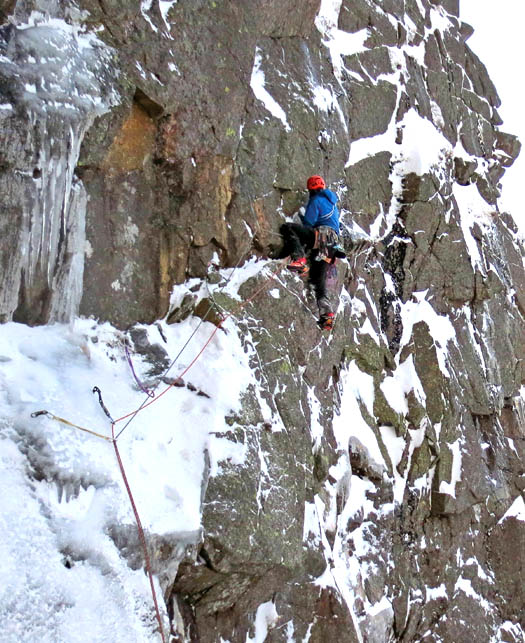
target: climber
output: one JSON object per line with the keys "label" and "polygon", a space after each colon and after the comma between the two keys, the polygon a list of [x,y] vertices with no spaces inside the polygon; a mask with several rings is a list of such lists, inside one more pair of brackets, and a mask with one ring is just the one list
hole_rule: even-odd
{"label": "climber", "polygon": [[[334,265],[336,258],[346,256],[339,240],[339,212],[336,204],[338,199],[337,195],[327,188],[322,176],[314,175],[307,179],[307,186],[310,196],[304,215],[299,215],[302,223],[285,223],[279,228],[284,241],[280,257],[291,256],[291,261],[288,265],[288,269],[302,275],[309,273],[309,281],[314,287],[320,316],[318,324],[322,330],[333,330],[334,313],[328,295],[327,278],[330,267]],[[307,261],[307,253],[310,261]]]}

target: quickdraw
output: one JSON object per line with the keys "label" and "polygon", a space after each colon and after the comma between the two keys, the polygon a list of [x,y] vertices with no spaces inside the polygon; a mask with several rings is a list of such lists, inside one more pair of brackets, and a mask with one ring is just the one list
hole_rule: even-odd
{"label": "quickdraw", "polygon": [[96,385],[92,390],[93,393],[98,395],[98,397],[99,403],[103,411],[113,424],[115,423],[113,419],[103,401],[102,395],[100,390]]}

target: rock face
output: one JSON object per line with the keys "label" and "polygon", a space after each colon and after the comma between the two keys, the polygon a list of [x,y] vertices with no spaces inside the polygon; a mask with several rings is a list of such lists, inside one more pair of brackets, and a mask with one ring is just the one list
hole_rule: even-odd
{"label": "rock face", "polygon": [[[216,269],[240,265],[252,255],[265,257],[280,223],[303,203],[306,176],[320,172],[340,195],[344,226],[367,237],[368,245],[339,266],[334,298],[340,302],[335,330],[329,338],[318,335],[314,300],[298,278],[280,272],[274,279],[279,296],[259,295],[239,311],[226,296],[220,302],[223,311],[234,311],[258,383],[245,393],[242,412],[225,418],[224,437],[244,447],[244,463],[227,463],[207,480],[202,511],[203,538],[178,566],[158,563],[175,641],[437,642],[522,641],[525,634],[523,566],[525,535],[525,415],[522,387],[525,382],[525,255],[511,216],[498,210],[499,180],[520,151],[518,139],[499,130],[498,95],[483,65],[465,42],[472,30],[459,17],[459,0],[303,0],[299,11],[293,0],[145,0],[141,2],[22,0],[0,4],[0,114],[4,141],[0,152],[1,236],[0,316],[34,325],[89,315],[123,328],[165,317],[173,323],[190,314],[203,315],[198,295],[184,299],[184,309],[170,306],[172,287],[188,279],[211,280]],[[261,277],[248,279],[240,291],[247,302],[263,282]]]}

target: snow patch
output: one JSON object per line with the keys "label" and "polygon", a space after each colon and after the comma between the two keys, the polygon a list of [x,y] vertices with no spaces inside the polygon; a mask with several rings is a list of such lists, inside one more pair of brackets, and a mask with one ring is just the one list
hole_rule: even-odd
{"label": "snow patch", "polygon": [[311,502],[305,502],[304,520],[303,527],[303,540],[307,541],[313,536],[319,545],[321,538],[319,520],[317,514],[315,503]]}
{"label": "snow patch", "polygon": [[509,633],[516,641],[521,641],[525,640],[525,633],[522,628],[520,624],[507,621],[501,625],[497,634],[491,639],[490,643],[501,643],[502,639],[501,632]]}
{"label": "snow patch", "polygon": [[154,32],[157,33],[158,29],[149,16],[148,13],[151,9],[152,3],[153,5],[153,0],[141,0],[141,13],[144,18],[148,23]]}
{"label": "snow patch", "polygon": [[331,88],[326,87],[318,85],[312,85],[313,102],[316,107],[321,110],[327,112],[333,108],[337,104],[337,100]]}
{"label": "snow patch", "polygon": [[[385,133],[370,137],[359,139],[352,142],[347,166],[353,165],[366,158],[384,151],[392,152],[392,162],[396,164],[396,172],[405,175],[412,172],[421,175],[427,173],[442,162],[446,154],[451,153],[452,148],[450,143],[438,130],[433,123],[419,115],[413,107],[405,115],[400,123],[396,124],[394,118]],[[398,144],[395,142],[398,128],[402,133],[402,143]],[[421,141],[426,142],[421,146]]]}
{"label": "snow patch", "polygon": [[440,493],[447,494],[455,498],[456,497],[455,490],[457,482],[461,481],[462,459],[461,444],[463,443],[459,437],[455,442],[446,445],[451,449],[453,461],[452,460],[451,477],[450,482],[442,480],[439,489]]}
{"label": "snow patch", "polygon": [[518,496],[515,500],[511,506],[499,521],[498,524],[503,523],[506,519],[510,518],[514,518],[520,521],[525,521],[525,502],[522,496]]}
{"label": "snow patch", "polygon": [[448,352],[447,347],[448,342],[454,340],[456,336],[455,329],[448,317],[440,315],[436,312],[425,298],[429,290],[412,293],[413,300],[400,305],[403,329],[402,337],[400,343],[401,348],[409,343],[413,332],[413,326],[417,323],[423,321],[427,324],[430,334],[434,340],[439,367],[444,376],[448,378],[450,375],[447,366],[447,356]]}
{"label": "snow patch", "polygon": [[319,420],[321,408],[321,405],[316,395],[313,387],[308,387],[307,393],[310,412],[310,429],[313,441],[313,447],[314,451],[321,446],[321,442],[324,434],[324,430],[322,425]]}
{"label": "snow patch", "polygon": [[391,612],[393,616],[393,610],[391,601],[384,595],[380,600],[374,604],[369,607],[367,614],[373,617],[376,616],[385,610]]}
{"label": "snow patch", "polygon": [[238,292],[241,286],[248,280],[259,275],[268,276],[266,270],[272,265],[272,261],[260,260],[256,258],[252,258],[241,267],[236,267],[229,269],[224,269],[219,272],[227,282],[225,286],[221,283],[217,287],[211,290],[216,290],[220,289],[227,295],[239,301],[243,301]]}
{"label": "snow patch", "polygon": [[375,396],[374,387],[374,381],[372,376],[361,371],[354,359],[349,365],[345,373],[344,384],[344,388],[348,387],[353,393],[356,400],[362,401],[370,415],[374,417],[374,411],[373,409]]}
{"label": "snow patch", "polygon": [[221,462],[228,462],[229,464],[240,465],[244,464],[247,449],[246,445],[240,442],[234,442],[224,438],[211,435],[208,444],[208,451],[210,458],[210,476],[215,476],[221,474]]}
{"label": "snow patch", "polygon": [[257,99],[261,101],[269,112],[283,123],[286,131],[290,131],[291,129],[288,123],[286,114],[283,109],[265,88],[265,75],[261,68],[262,56],[260,49],[256,46],[254,62],[251,76],[250,85]]}
{"label": "snow patch", "polygon": [[409,409],[406,399],[406,395],[413,390],[416,397],[421,404],[425,406],[426,396],[424,390],[415,368],[413,361],[413,355],[410,355],[403,363],[399,365],[392,375],[385,378],[381,384],[380,387],[391,408],[402,415],[406,415]]}
{"label": "snow patch", "polygon": [[337,28],[340,13],[342,4],[342,0],[322,0],[319,11],[315,20],[315,24],[323,39],[323,43],[329,50],[335,76],[341,82],[343,78],[343,72],[344,68],[343,57],[368,50],[364,43],[368,39],[369,35],[368,29],[363,29],[356,33],[351,33],[345,32]]}
{"label": "snow patch", "polygon": [[249,634],[246,635],[246,643],[264,643],[269,631],[276,623],[279,616],[276,609],[275,604],[271,601],[259,605],[257,609],[255,620],[255,632],[254,637],[249,636]]}
{"label": "snow patch", "polygon": [[426,597],[426,601],[435,600],[442,598],[448,599],[448,595],[447,593],[446,586],[442,583],[441,585],[433,588],[429,587],[425,587]]}
{"label": "snow patch", "polygon": [[431,5],[430,10],[431,27],[430,32],[439,31],[445,33],[451,29],[453,25],[449,15],[447,13],[443,6],[437,5],[439,6]]}
{"label": "snow patch", "polygon": [[476,223],[482,227],[490,226],[494,212],[494,207],[488,204],[481,196],[476,185],[461,186],[457,183],[453,183],[453,195],[458,205],[460,216],[461,226],[468,249],[471,262],[474,270],[478,269],[485,275],[485,269],[477,242],[472,233],[472,228]]}
{"label": "snow patch", "polygon": [[178,0],[159,0],[159,8],[164,22],[169,33],[170,30],[170,25],[168,21],[168,16],[169,12],[174,5],[177,4]]}
{"label": "snow patch", "polygon": [[493,612],[493,608],[487,600],[485,599],[473,588],[471,580],[460,576],[457,580],[454,589],[454,593],[461,591],[467,596],[473,599],[477,605],[481,606],[487,613]]}
{"label": "snow patch", "polygon": [[381,339],[380,337],[373,327],[368,316],[365,320],[358,332],[362,335],[367,334],[373,339],[377,346],[381,346]]}

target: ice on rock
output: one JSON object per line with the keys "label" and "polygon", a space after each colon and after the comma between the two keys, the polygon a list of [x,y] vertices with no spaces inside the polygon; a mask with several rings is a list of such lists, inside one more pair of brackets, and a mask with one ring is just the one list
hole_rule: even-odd
{"label": "ice on rock", "polygon": [[28,23],[11,28],[8,38],[0,46],[0,53],[3,61],[2,76],[10,86],[9,103],[13,110],[25,112],[29,125],[26,131],[16,134],[24,137],[23,145],[25,153],[16,160],[17,189],[9,190],[13,196],[9,204],[12,211],[21,213],[22,220],[16,246],[9,249],[10,255],[6,262],[10,265],[1,278],[9,281],[9,286],[1,289],[4,295],[0,304],[0,312],[9,318],[17,307],[22,280],[26,295],[30,295],[36,281],[41,292],[44,283],[50,291],[51,320],[67,321],[73,316],[79,304],[85,242],[84,228],[86,199],[82,185],[74,175],[83,138],[94,119],[119,101],[115,88],[115,73],[111,64],[112,51],[92,34],[82,32],[80,27],[34,13]]}

